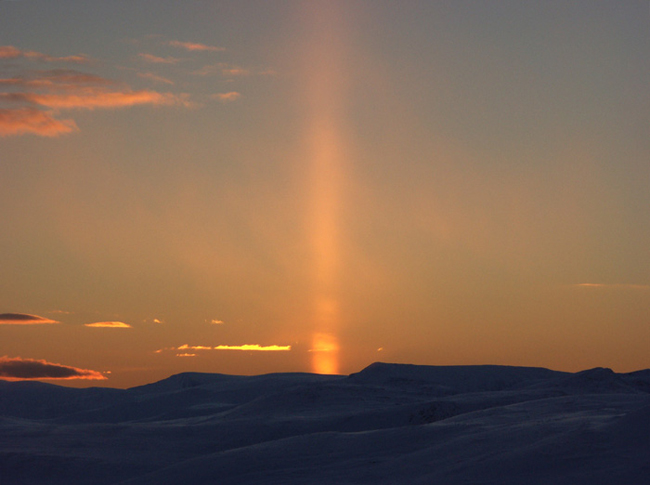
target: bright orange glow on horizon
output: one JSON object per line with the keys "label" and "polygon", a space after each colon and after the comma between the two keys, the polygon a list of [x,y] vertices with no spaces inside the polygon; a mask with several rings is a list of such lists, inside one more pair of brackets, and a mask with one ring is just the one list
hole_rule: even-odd
{"label": "bright orange glow on horizon", "polygon": [[339,370],[338,365],[338,345],[336,337],[330,334],[318,333],[313,336],[313,348],[309,351],[313,353],[312,358],[312,371],[319,374],[337,374]]}

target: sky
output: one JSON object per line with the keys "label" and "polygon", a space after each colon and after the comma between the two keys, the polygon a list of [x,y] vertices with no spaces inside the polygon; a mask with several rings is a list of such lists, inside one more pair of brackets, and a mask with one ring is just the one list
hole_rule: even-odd
{"label": "sky", "polygon": [[40,379],[68,386],[131,387],[187,371],[250,375],[277,372],[355,373],[375,361],[436,365],[485,364],[539,366],[572,372],[598,366],[626,372],[650,367],[650,90],[650,8],[647,1],[292,1],[155,1],[114,2],[3,0],[0,9],[0,379]]}

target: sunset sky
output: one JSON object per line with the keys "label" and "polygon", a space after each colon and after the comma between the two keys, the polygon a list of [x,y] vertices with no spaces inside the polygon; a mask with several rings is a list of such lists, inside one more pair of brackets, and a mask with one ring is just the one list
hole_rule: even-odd
{"label": "sunset sky", "polygon": [[65,385],[130,387],[186,371],[252,374],[295,371],[348,374],[376,361],[439,365],[492,364],[539,366],[571,372],[601,365],[621,372],[650,368],[650,9],[647,1],[266,1],[76,1],[0,0],[0,378],[61,378],[49,381]]}

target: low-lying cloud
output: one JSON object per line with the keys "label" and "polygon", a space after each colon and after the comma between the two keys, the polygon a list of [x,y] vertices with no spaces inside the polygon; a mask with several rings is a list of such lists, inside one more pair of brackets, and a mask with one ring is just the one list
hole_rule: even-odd
{"label": "low-lying cloud", "polygon": [[650,285],[628,284],[614,284],[592,283],[582,283],[573,286],[584,288],[590,288],[613,289],[622,289],[645,290],[650,290]]}
{"label": "low-lying cloud", "polygon": [[[183,356],[187,356],[187,351],[219,351],[223,350],[246,351],[260,351],[264,352],[291,351],[291,345],[282,346],[284,345],[263,345],[255,344],[233,345],[219,345],[215,346],[193,345],[184,344],[177,347],[171,347],[157,350],[156,353],[161,353],[164,351],[183,351]],[[181,354],[177,354],[179,357]],[[194,357],[196,354],[192,354]]]}
{"label": "low-lying cloud", "polygon": [[126,323],[118,321],[107,321],[103,322],[98,322],[83,324],[87,327],[98,328],[132,328],[132,326]]}
{"label": "low-lying cloud", "polygon": [[28,325],[51,324],[57,324],[61,322],[47,318],[35,315],[19,313],[5,313],[0,315],[0,325]]}
{"label": "low-lying cloud", "polygon": [[62,380],[76,379],[99,380],[105,380],[106,378],[102,373],[92,370],[73,367],[55,363],[51,363],[44,360],[27,359],[18,357],[14,358],[4,356],[0,358],[0,378],[11,380],[55,379]]}

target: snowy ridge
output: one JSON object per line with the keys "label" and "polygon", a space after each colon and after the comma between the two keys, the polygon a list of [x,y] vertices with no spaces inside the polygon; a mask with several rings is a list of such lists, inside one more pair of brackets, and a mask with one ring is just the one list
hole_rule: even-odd
{"label": "snowy ridge", "polygon": [[642,484],[650,482],[650,370],[623,374],[599,368],[576,373],[557,372],[546,369],[502,366],[423,366],[377,363],[349,376],[324,376],[298,373],[255,376],[185,373],[148,385],[125,390],[92,388],[74,389],[33,382],[0,382],[0,483],[5,484],[220,484],[271,483],[294,484],[365,483],[524,484]]}

